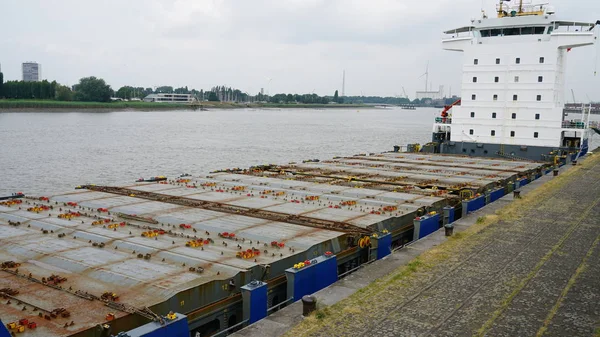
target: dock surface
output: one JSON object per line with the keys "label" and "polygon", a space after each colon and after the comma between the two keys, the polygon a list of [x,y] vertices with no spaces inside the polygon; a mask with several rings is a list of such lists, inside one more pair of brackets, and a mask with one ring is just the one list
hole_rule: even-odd
{"label": "dock surface", "polygon": [[571,336],[599,336],[600,330],[600,155],[596,154],[530,193],[492,215],[482,218],[472,227],[481,227],[470,234],[466,232],[423,254],[404,267],[398,269],[331,307],[321,308],[315,314],[287,332],[286,336]]}

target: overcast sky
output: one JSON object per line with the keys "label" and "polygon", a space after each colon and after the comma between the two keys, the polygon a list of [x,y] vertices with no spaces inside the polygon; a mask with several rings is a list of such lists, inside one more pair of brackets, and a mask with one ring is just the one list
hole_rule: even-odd
{"label": "overcast sky", "polygon": [[[411,98],[425,86],[424,79],[419,79],[430,61],[430,81],[434,87],[443,85],[457,94],[460,84],[461,54],[441,50],[442,31],[470,24],[470,18],[480,17],[482,0],[87,0],[0,0],[0,61],[6,80],[21,80],[20,68],[23,61],[36,61],[42,64],[43,78],[73,85],[82,77],[94,75],[105,79],[115,90],[124,85],[151,87],[165,85],[204,89],[221,84],[235,87],[254,94],[263,87],[272,94],[282,92],[332,94],[336,88],[341,90],[342,70],[346,69],[346,95],[402,95],[403,85]],[[569,55],[567,90],[573,88],[579,97],[600,100],[600,76],[593,75],[598,53],[598,46],[573,50]],[[594,22],[600,18],[600,0],[552,0],[560,18]],[[483,0],[483,7],[493,16],[494,0]]]}

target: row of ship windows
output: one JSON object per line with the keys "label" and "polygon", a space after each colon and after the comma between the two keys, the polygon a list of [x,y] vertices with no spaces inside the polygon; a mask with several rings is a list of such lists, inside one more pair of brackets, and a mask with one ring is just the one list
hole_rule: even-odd
{"label": "row of ship windows", "polygon": [[[495,119],[497,118],[497,113],[495,112],[492,113],[492,118]],[[517,115],[516,113],[512,113],[512,119],[517,119]],[[535,114],[535,119],[538,120],[540,119],[540,114],[538,113],[539,114]],[[472,117],[470,118],[475,118],[475,112],[471,112],[470,116]]]}
{"label": "row of ship windows", "polygon": [[[544,64],[545,62],[545,58],[543,57],[539,57],[539,62],[540,64]],[[519,57],[518,56],[515,60],[515,64],[521,64],[521,58]],[[501,64],[501,60],[500,58],[496,58],[495,62],[498,66],[499,65]],[[478,65],[479,63],[479,59],[474,59],[474,65]]]}
{"label": "row of ship windows", "polygon": [[[537,95],[536,98],[537,101],[541,101],[542,99],[542,95]],[[518,101],[518,95],[514,94],[516,95],[513,95],[513,101]],[[477,96],[476,94],[472,94],[472,99],[474,102],[477,98]],[[498,100],[498,95],[496,94],[493,95],[493,100],[496,101]]]}
{"label": "row of ship windows", "polygon": [[[515,137],[516,134],[515,131],[510,131],[510,137]],[[539,133],[538,132],[534,132],[533,135],[534,138],[538,138],[539,137]],[[491,136],[495,136],[496,135],[496,131],[495,130],[491,130]],[[470,135],[474,135],[474,130],[472,129],[470,129],[469,132]]]}
{"label": "row of ship windows", "polygon": [[[497,76],[493,78],[495,83],[499,83],[500,81],[500,77]],[[520,79],[519,75],[514,77],[514,82],[517,83],[519,83]],[[542,83],[543,81],[543,76],[538,76],[538,83]],[[477,83],[478,81],[478,77],[473,77],[472,81],[474,82],[472,83]]]}

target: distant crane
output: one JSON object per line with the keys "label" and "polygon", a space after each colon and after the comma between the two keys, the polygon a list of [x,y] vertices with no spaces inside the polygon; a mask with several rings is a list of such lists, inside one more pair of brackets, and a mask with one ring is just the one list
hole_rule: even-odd
{"label": "distant crane", "polygon": [[345,95],[345,68],[343,71],[342,88],[341,97],[344,97]]}
{"label": "distant crane", "polygon": [[266,77],[268,78],[266,78],[268,81],[266,86],[267,90],[267,97],[270,93],[270,85],[273,79],[273,78]]}
{"label": "distant crane", "polygon": [[408,96],[406,92],[404,87],[402,86],[403,91],[404,95],[405,98],[408,99]]}
{"label": "distant crane", "polygon": [[573,103],[576,103],[576,99],[575,96],[574,91],[572,88],[571,90],[573,101]]}
{"label": "distant crane", "polygon": [[429,82],[428,80],[429,72],[428,70],[429,66],[429,62],[428,60],[426,68],[426,72],[419,77],[419,78],[423,78],[421,77],[425,76],[425,91],[428,91],[428,86]]}

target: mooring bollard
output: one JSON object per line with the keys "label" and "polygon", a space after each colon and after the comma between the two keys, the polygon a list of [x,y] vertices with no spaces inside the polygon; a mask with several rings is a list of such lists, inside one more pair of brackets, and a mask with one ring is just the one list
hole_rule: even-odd
{"label": "mooring bollard", "polygon": [[572,161],[572,164],[573,166],[577,165],[577,160],[573,160],[575,161]]}
{"label": "mooring bollard", "polygon": [[514,191],[513,192],[513,196],[515,199],[519,199],[521,198],[520,193],[520,191],[516,190]]}
{"label": "mooring bollard", "polygon": [[452,236],[453,235],[453,231],[454,227],[453,224],[446,224],[445,226],[444,224],[445,232],[445,236],[448,237]]}
{"label": "mooring bollard", "polygon": [[302,297],[303,311],[302,316],[306,317],[316,310],[316,299],[314,296],[310,295],[306,295]]}
{"label": "mooring bollard", "polygon": [[558,176],[559,172],[559,171],[560,170],[556,169],[554,170],[553,171],[553,176]]}

